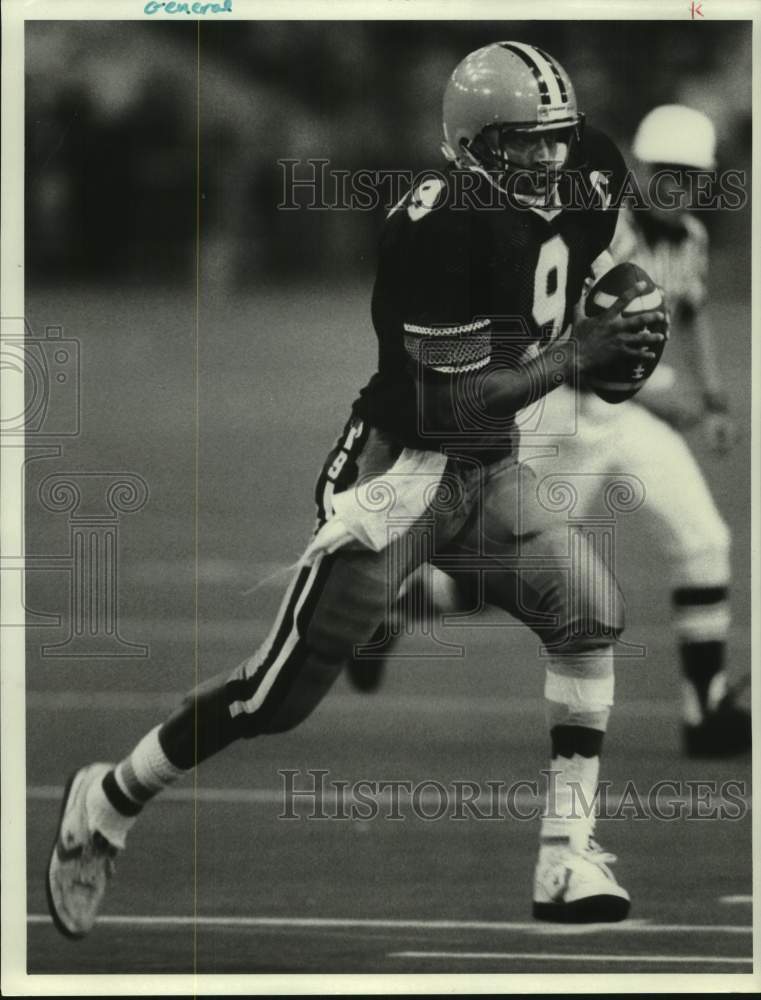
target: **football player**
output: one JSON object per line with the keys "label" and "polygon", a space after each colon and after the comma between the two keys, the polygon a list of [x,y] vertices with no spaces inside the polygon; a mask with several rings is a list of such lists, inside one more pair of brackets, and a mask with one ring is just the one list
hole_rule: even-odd
{"label": "football player", "polygon": [[[580,384],[574,436],[551,437],[569,410],[565,387],[545,400],[541,421],[549,433],[541,442],[556,444],[560,458],[538,461],[528,439],[521,454],[541,474],[549,470],[572,472],[577,499],[573,516],[594,514],[600,485],[620,473],[636,476],[646,485],[646,507],[662,530],[664,549],[670,562],[673,617],[683,681],[682,736],[685,753],[693,757],[723,757],[745,752],[751,747],[751,717],[738,703],[726,679],[725,652],[729,624],[730,532],[715,504],[702,473],[680,432],[701,421],[708,447],[718,456],[730,449],[735,435],[705,306],[708,263],[708,237],[704,226],[688,211],[689,171],[712,171],[715,164],[715,135],[712,123],[703,113],[677,104],[654,108],[638,126],[633,144],[642,191],[656,190],[664,204],[652,203],[647,210],[621,210],[608,264],[633,260],[664,288],[675,333],[668,353],[679,352],[679,377],[675,366],[662,362],[633,401],[609,407]],[[438,610],[462,608],[464,597],[442,574],[417,574],[413,586],[434,590],[431,601]],[[378,687],[386,664],[383,659],[356,659],[348,667],[349,678],[358,689],[368,691]],[[404,617],[403,600],[393,611],[395,618]]]}
{"label": "football player", "polygon": [[[619,921],[629,911],[629,898],[608,867],[612,859],[592,838],[594,819],[578,802],[594,802],[602,744],[613,699],[613,645],[623,626],[620,597],[606,567],[593,558],[581,560],[580,573],[569,575],[565,528],[536,504],[531,476],[518,464],[514,414],[585,370],[624,353],[648,357],[665,336],[665,311],[658,307],[634,317],[622,313],[642,289],[637,283],[599,317],[573,320],[585,277],[614,235],[616,215],[603,191],[586,212],[563,212],[559,194],[564,172],[573,166],[614,179],[623,175],[623,159],[606,136],[584,127],[570,79],[555,59],[531,45],[503,41],[473,52],[454,70],[443,99],[446,149],[453,166],[447,181],[433,179],[405,197],[387,220],[371,308],[379,344],[378,370],[363,390],[317,484],[318,529],[295,573],[268,638],[235,671],[220,674],[194,690],[169,718],[146,734],[118,764],[91,763],[73,774],[67,785],[47,875],[48,904],[58,929],[74,938],[90,931],[116,857],[141,811],[155,795],[235,740],[291,730],[316,708],[357,647],[371,639],[408,574],[428,560],[443,566],[535,630],[546,652],[546,691],[554,782],[541,827],[533,906],[536,917],[569,921]],[[465,206],[458,201],[464,186],[474,198]],[[501,203],[510,187],[516,198]]]}

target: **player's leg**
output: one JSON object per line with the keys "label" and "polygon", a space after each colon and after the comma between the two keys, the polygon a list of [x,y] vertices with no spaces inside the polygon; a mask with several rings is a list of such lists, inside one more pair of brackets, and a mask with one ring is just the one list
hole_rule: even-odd
{"label": "player's leg", "polygon": [[395,648],[404,635],[412,635],[419,629],[431,628],[441,613],[458,610],[458,596],[455,581],[444,573],[427,563],[410,574],[403,583],[396,601],[390,609],[389,618],[381,623],[368,645],[375,648],[377,652],[360,651],[348,661],[346,673],[350,683],[357,691],[367,694],[378,690],[383,682],[389,661],[393,662]]}
{"label": "player's leg", "polygon": [[646,508],[664,530],[666,549],[672,569],[672,606],[683,679],[683,712],[685,748],[689,754],[715,756],[741,752],[750,748],[751,731],[749,714],[733,704],[727,681],[725,652],[730,620],[729,590],[730,578],[730,533],[715,504],[699,466],[681,435],[641,406],[631,404],[625,434],[621,436],[620,469],[638,474],[647,487]]}
{"label": "player's leg", "polygon": [[[665,547],[672,569],[672,606],[683,680],[684,745],[689,754],[719,756],[748,750],[751,740],[750,715],[734,703],[733,692],[728,689],[725,667],[726,640],[729,627],[730,533],[715,505],[699,467],[683,439],[670,425],[634,401],[611,407],[587,392],[579,397],[573,423],[575,433],[563,436],[554,434],[562,419],[571,425],[564,407],[550,396],[540,431],[551,433],[550,442],[558,447],[558,458],[528,459],[539,475],[573,472],[572,485],[577,497],[575,516],[595,511],[596,495],[595,483],[602,474],[621,473],[639,478],[645,486],[647,511],[665,532]],[[548,439],[528,437],[522,448],[530,456],[534,444]]]}
{"label": "player's leg", "polygon": [[[388,611],[390,593],[395,595],[419,547],[402,544],[392,559],[388,553],[348,548],[296,570],[271,632],[258,651],[231,674],[225,672],[198,687],[166,721],[142,738],[128,756],[114,767],[99,763],[79,770],[67,786],[59,828],[48,871],[47,886],[50,908],[59,929],[71,936],[81,936],[91,928],[117,851],[124,847],[128,832],[147,802],[194,767],[235,740],[290,729],[304,719],[321,700],[358,643],[366,643]],[[385,442],[372,434],[354,434],[341,461],[328,461],[317,493],[325,515],[332,490],[344,488],[360,472],[389,468],[394,458]]]}
{"label": "player's leg", "polygon": [[[555,477],[567,469],[573,473],[572,487],[575,493],[574,516],[581,517],[593,509],[599,492],[600,477],[612,469],[616,461],[619,415],[625,407],[612,407],[591,393],[578,393],[562,386],[519,414],[519,424],[522,428],[519,460],[529,465],[539,478],[549,475]],[[391,622],[381,624],[371,644],[379,645],[386,638],[383,652],[372,658],[365,656],[354,658],[347,665],[347,677],[357,690],[367,693],[379,689],[395,644],[388,644],[388,631],[396,635],[443,613],[461,611],[467,604],[469,595],[460,593],[458,579],[426,564],[406,579],[391,614]]]}
{"label": "player's leg", "polygon": [[[574,922],[622,920],[629,910],[629,895],[616,882],[607,864],[613,858],[600,850],[593,839],[595,801],[603,742],[613,701],[613,643],[623,629],[622,599],[614,580],[585,537],[569,548],[567,522],[556,523],[543,512],[530,511],[535,482],[526,468],[519,474],[508,467],[487,482],[483,542],[474,534],[460,538],[440,562],[459,579],[461,589],[507,611],[531,627],[544,645],[545,693],[553,781],[549,782],[546,814],[541,822],[539,855],[535,874],[534,913],[538,918]],[[463,556],[481,551],[487,564],[492,556],[499,562],[499,567],[457,572],[447,555]],[[522,517],[515,519],[517,496],[522,498]]]}
{"label": "player's leg", "polygon": [[[533,913],[540,919],[574,922],[623,920],[629,910],[629,895],[617,883],[607,864],[616,858],[601,851],[593,837],[595,802],[604,740],[613,703],[614,687],[614,662],[613,643],[623,630],[623,602],[615,583],[603,563],[590,548],[590,537],[579,537],[575,554],[569,555],[567,530],[550,529],[522,544],[522,555],[530,562],[535,556],[558,562],[554,569],[522,569],[515,575],[516,591],[508,578],[488,580],[485,594],[489,603],[499,603],[532,627],[544,646],[546,660],[544,692],[551,758],[545,817],[541,820],[539,853],[535,873]],[[539,622],[537,614],[554,618],[554,623]]]}
{"label": "player's leg", "polygon": [[[578,394],[572,389],[561,387],[518,414],[517,422],[521,430],[519,460],[526,463],[540,476],[557,474],[561,468],[574,470],[575,513],[580,516],[592,507],[599,480],[598,473],[613,461],[616,435],[608,416],[614,409],[592,394]],[[426,565],[407,578],[392,611],[392,620],[380,626],[372,642],[377,646],[385,639],[383,652],[372,658],[365,656],[352,659],[347,666],[347,677],[358,691],[371,692],[379,688],[395,644],[388,642],[388,631],[396,635],[431,616],[461,610],[469,599],[459,592],[457,579]]]}
{"label": "player's leg", "polygon": [[[372,693],[380,688],[385,674],[387,653],[371,657],[352,657],[347,664],[346,674],[351,685],[354,689],[364,694]],[[386,633],[386,627],[384,622],[378,628],[371,639],[371,644],[377,645],[383,641]]]}
{"label": "player's leg", "polygon": [[567,476],[567,489],[573,494],[573,515],[578,518],[597,512],[603,478],[616,467],[616,460],[622,424],[627,408],[627,404],[612,406],[592,393],[561,387],[543,399],[539,417],[529,423],[521,435],[519,458],[521,462],[529,465],[539,481],[546,480],[546,486]]}
{"label": "player's leg", "polygon": [[148,802],[195,767],[237,739],[290,729],[309,715],[341,671],[354,646],[369,639],[386,611],[385,563],[381,554],[346,551],[323,557],[296,573],[268,640],[232,674],[223,673],[196,688],[164,723],[151,729],[118,765],[95,764],[78,770],[67,787],[61,819],[48,871],[47,888],[51,912],[60,931],[70,936],[81,936],[91,929],[117,852],[125,847],[127,834]]}

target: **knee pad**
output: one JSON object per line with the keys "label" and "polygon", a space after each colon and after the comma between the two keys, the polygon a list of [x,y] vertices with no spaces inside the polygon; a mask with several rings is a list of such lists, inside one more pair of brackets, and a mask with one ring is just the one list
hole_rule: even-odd
{"label": "knee pad", "polygon": [[580,653],[568,653],[551,657],[546,673],[544,694],[546,700],[550,727],[561,725],[573,725],[605,730],[614,698],[614,668],[612,647],[608,645]]}
{"label": "knee pad", "polygon": [[550,602],[547,609],[558,614],[558,625],[552,629],[552,637],[544,643],[548,650],[557,651],[562,654],[587,652],[610,645],[622,634],[625,628],[625,602],[617,582],[608,569],[598,563],[590,569],[585,566],[568,581],[556,611]]}

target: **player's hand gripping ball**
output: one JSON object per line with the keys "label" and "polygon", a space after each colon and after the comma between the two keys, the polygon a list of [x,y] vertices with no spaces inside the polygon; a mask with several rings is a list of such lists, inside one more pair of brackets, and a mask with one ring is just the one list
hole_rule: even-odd
{"label": "player's hand gripping ball", "polygon": [[593,365],[584,372],[584,383],[607,403],[620,403],[634,396],[653,373],[662,355],[668,334],[668,317],[663,293],[644,270],[634,263],[623,263],[614,267],[600,278],[591,289],[584,304],[587,317],[600,316],[610,309],[622,295],[630,292],[638,283],[645,286],[621,311],[620,316],[629,321],[640,315],[659,311],[665,316],[663,323],[651,323],[643,327],[653,333],[663,334],[663,338],[635,353],[629,349],[616,352],[603,362]]}

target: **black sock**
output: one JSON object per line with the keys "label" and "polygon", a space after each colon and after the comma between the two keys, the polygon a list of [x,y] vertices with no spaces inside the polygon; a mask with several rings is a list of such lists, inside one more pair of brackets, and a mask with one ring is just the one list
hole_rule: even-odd
{"label": "black sock", "polygon": [[569,760],[576,754],[582,757],[589,758],[600,756],[605,732],[595,729],[581,726],[565,725],[557,725],[550,729],[552,758],[561,756]]}
{"label": "black sock", "polygon": [[124,816],[130,817],[138,815],[143,808],[142,804],[135,802],[123,793],[116,780],[115,775],[115,769],[112,768],[104,777],[102,783],[103,792],[111,806],[119,813]]}
{"label": "black sock", "polygon": [[695,690],[701,710],[705,712],[708,706],[708,694],[712,680],[724,669],[724,662],[725,642],[717,640],[698,642],[681,642],[680,647],[680,656],[683,675]]}

